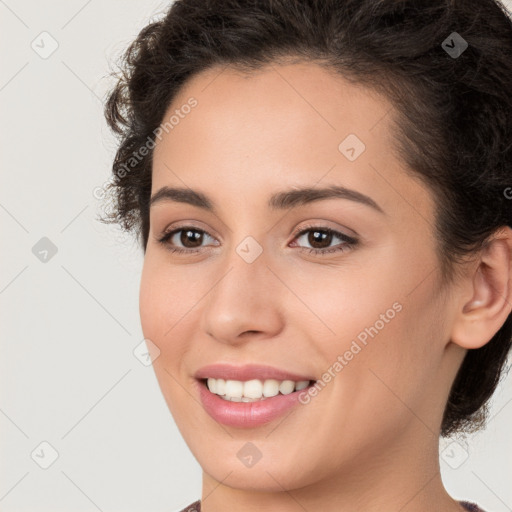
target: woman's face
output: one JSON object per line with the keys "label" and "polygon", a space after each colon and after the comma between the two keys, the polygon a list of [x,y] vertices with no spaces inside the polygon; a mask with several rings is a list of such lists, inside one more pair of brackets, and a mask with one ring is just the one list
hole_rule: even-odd
{"label": "woman's face", "polygon": [[[449,342],[452,308],[439,283],[440,266],[435,250],[433,198],[424,186],[410,176],[393,151],[390,129],[393,112],[388,101],[313,64],[274,65],[248,77],[219,67],[195,76],[174,100],[163,121],[175,116],[154,149],[152,196],[166,187],[184,189],[183,194],[160,193],[150,207],[150,229],[140,289],[140,310],[143,334],[161,350],[153,364],[163,395],[187,444],[209,478],[233,487],[272,490],[298,488],[338,476],[348,482],[403,463],[437,444],[439,427],[449,388],[463,355],[461,349]],[[203,379],[208,377],[245,382],[259,380],[263,385],[229,383],[229,394],[275,394],[282,380],[317,380],[316,386],[286,394],[288,383],[280,386],[285,393],[254,402],[230,402],[207,390]],[[232,374],[224,367],[202,370],[209,365],[229,365]],[[337,186],[338,195],[326,191]]]}

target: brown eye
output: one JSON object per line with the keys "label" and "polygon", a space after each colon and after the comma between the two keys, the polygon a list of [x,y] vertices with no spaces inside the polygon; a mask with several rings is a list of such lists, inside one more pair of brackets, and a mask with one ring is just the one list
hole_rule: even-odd
{"label": "brown eye", "polygon": [[185,229],[180,230],[181,235],[178,240],[186,247],[193,248],[200,246],[202,242],[203,234],[197,230]]}
{"label": "brown eye", "polygon": [[[305,239],[305,243],[310,244],[312,247],[301,247],[301,249],[309,251],[310,253],[321,254],[331,253],[346,250],[354,246],[358,243],[357,239],[351,237],[327,227],[319,227],[311,226],[299,232],[295,240]],[[338,238],[341,242],[334,246],[330,245]]]}
{"label": "brown eye", "polygon": [[307,240],[314,248],[320,248],[320,249],[329,247],[331,242],[332,242],[333,234],[329,232],[317,230],[311,230],[308,235]]}
{"label": "brown eye", "polygon": [[185,227],[178,228],[164,234],[158,241],[172,252],[185,253],[190,253],[199,252],[206,237],[213,239],[213,237],[203,230],[190,226],[183,226]]}

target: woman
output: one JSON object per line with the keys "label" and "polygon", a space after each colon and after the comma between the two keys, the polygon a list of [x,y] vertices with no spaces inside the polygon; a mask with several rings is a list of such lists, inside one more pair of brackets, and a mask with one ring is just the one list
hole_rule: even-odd
{"label": "woman", "polygon": [[140,293],[141,323],[161,390],[182,435],[203,469],[202,498],[185,509],[218,512],[227,510],[411,512],[481,510],[476,504],[452,498],[443,487],[439,469],[439,436],[476,431],[484,425],[486,406],[496,387],[511,345],[512,159],[512,26],[503,6],[492,0],[305,0],[299,1],[177,0],[164,18],[145,27],[126,53],[119,78],[105,105],[108,122],[121,138],[113,167],[113,209],[105,218],[137,233],[145,253]]}

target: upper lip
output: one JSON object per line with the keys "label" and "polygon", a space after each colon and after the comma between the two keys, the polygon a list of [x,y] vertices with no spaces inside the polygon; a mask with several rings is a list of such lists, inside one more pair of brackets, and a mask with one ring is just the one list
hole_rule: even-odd
{"label": "upper lip", "polygon": [[264,380],[269,379],[298,381],[317,380],[310,375],[301,375],[284,370],[264,365],[254,365],[254,364],[238,366],[220,363],[203,366],[194,374],[195,378],[200,379],[211,378],[231,380],[246,381],[254,379]]}

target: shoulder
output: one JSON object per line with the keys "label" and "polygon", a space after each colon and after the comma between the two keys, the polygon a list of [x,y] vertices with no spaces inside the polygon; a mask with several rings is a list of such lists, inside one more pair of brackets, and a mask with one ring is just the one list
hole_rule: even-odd
{"label": "shoulder", "polygon": [[201,501],[199,500],[197,500],[185,508],[178,512],[200,512],[201,510]]}

